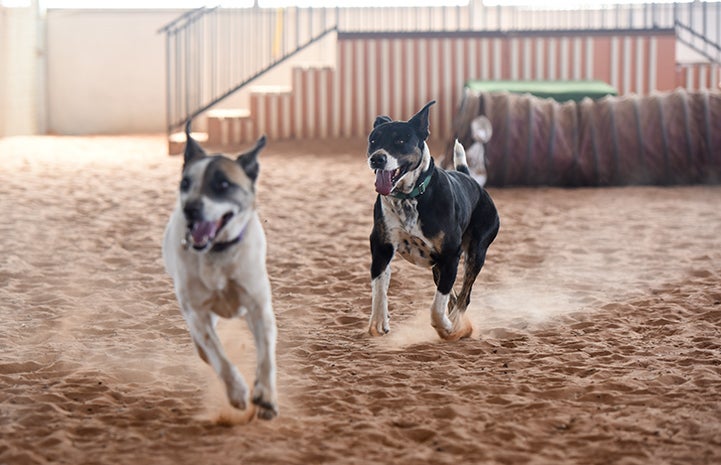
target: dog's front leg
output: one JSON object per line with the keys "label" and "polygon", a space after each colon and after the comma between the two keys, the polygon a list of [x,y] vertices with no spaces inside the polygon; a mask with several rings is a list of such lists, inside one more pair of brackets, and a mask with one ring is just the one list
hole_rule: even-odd
{"label": "dog's front leg", "polygon": [[266,292],[267,297],[263,303],[253,303],[248,308],[246,319],[255,341],[257,356],[256,378],[253,390],[252,401],[258,408],[257,417],[268,421],[278,415],[276,379],[276,368],[275,351],[277,332],[275,317],[272,308],[270,297],[270,288]]}
{"label": "dog's front leg", "polygon": [[228,399],[232,406],[241,410],[246,408],[247,386],[242,376],[234,365],[227,359],[214,327],[214,322],[211,314],[205,310],[197,311],[190,307],[186,300],[181,298],[181,307],[192,338],[202,359],[212,367],[225,385]]}
{"label": "dog's front leg", "polygon": [[394,247],[390,244],[378,244],[377,239],[371,236],[371,249],[372,253],[371,274],[372,300],[372,307],[369,325],[369,333],[374,336],[378,336],[386,334],[390,331],[387,295],[391,274],[390,262],[394,253]]}

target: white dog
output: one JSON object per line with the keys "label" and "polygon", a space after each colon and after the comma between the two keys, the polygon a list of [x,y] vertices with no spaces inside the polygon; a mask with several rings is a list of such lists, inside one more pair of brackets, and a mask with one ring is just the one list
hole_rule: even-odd
{"label": "white dog", "polygon": [[233,160],[221,155],[208,156],[191,136],[188,123],[186,129],[187,141],[177,206],[171,216],[165,232],[162,252],[167,272],[172,276],[179,304],[200,357],[211,366],[224,383],[230,403],[238,409],[246,409],[248,388],[237,368],[227,359],[215,330],[218,318],[245,317],[254,338],[257,351],[257,368],[252,397],[259,418],[268,420],[277,416],[276,367],[275,359],[276,327],[271,301],[271,291],[265,263],[266,244],[264,232],[255,208],[255,185],[259,169],[256,157],[265,144],[265,136],[261,137],[253,148]]}

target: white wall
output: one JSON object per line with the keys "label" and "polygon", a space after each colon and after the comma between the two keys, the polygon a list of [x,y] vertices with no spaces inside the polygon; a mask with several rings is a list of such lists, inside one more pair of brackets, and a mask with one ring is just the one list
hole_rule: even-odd
{"label": "white wall", "polygon": [[178,16],[180,11],[136,10],[50,10],[47,14],[47,49],[48,129],[49,133],[70,134],[124,133],[163,132],[165,124],[165,66],[164,35],[156,33],[158,29]]}
{"label": "white wall", "polygon": [[0,5],[0,137],[4,137],[6,130],[6,122],[7,93],[6,88],[8,60],[7,59],[7,42],[8,44],[7,33],[8,28],[7,23],[7,11]]}
{"label": "white wall", "polygon": [[5,136],[34,134],[38,132],[37,109],[39,93],[37,82],[37,63],[36,18],[33,8],[0,8],[0,137]]}
{"label": "white wall", "polygon": [[689,47],[685,45],[678,40],[676,43],[676,58],[678,63],[695,63],[706,62],[708,61],[705,57]]}
{"label": "white wall", "polygon": [[[132,133],[164,133],[166,123],[165,34],[158,34],[157,30],[184,12],[176,10],[49,10],[47,16],[47,47],[48,129],[50,133],[67,134]],[[256,81],[252,85],[291,85],[291,66],[307,63],[327,63],[335,58],[335,43],[331,40],[324,40]],[[248,107],[249,91],[243,91],[224,101],[218,108]],[[195,126],[202,130],[203,122]]]}

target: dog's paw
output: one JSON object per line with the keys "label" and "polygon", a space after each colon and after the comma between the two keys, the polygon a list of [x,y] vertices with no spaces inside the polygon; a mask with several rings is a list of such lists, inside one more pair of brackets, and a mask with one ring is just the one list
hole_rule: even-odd
{"label": "dog's paw", "polygon": [[451,333],[451,331],[442,327],[439,327],[433,326],[438,335],[441,339],[447,340]]}
{"label": "dog's paw", "polygon": [[442,336],[444,340],[450,342],[457,341],[462,339],[469,338],[472,334],[473,330],[472,326],[468,325],[468,326],[452,332],[448,334],[448,335],[444,337]]}
{"label": "dog's paw", "polygon": [[257,417],[262,420],[271,420],[275,418],[278,414],[278,409],[277,405],[270,403],[266,402],[259,398],[254,398],[252,402],[256,405]]}
{"label": "dog's paw", "polygon": [[372,324],[369,328],[369,334],[372,336],[377,337],[382,336],[389,333],[390,329],[388,326],[381,326],[380,329],[377,327],[373,325]]}
{"label": "dog's paw", "polygon": [[469,318],[464,314],[460,314],[454,321],[454,323],[450,330],[435,328],[440,337],[446,341],[457,341],[471,336],[473,331],[473,327]]}
{"label": "dog's paw", "polygon": [[390,332],[390,327],[388,318],[375,320],[372,317],[369,326],[369,331],[368,331],[370,335],[375,337],[382,336]]}
{"label": "dog's paw", "polygon": [[247,402],[244,394],[240,395],[235,393],[228,392],[228,399],[230,404],[235,408],[241,410],[245,410],[247,406]]}
{"label": "dog's paw", "polygon": [[228,401],[235,408],[241,410],[245,410],[247,406],[247,401],[248,389],[243,379],[238,377],[226,385]]}
{"label": "dog's paw", "polygon": [[231,406],[239,410],[245,410],[247,407],[247,403],[245,399],[233,398],[229,396],[228,399]]}
{"label": "dog's paw", "polygon": [[278,415],[278,409],[276,397],[270,388],[265,387],[260,382],[256,381],[253,392],[252,402],[256,407],[256,413],[258,418],[264,420],[271,420]]}
{"label": "dog's paw", "polygon": [[433,313],[431,321],[431,325],[436,331],[441,338],[446,339],[453,331],[453,325],[447,315],[443,314],[439,316]]}

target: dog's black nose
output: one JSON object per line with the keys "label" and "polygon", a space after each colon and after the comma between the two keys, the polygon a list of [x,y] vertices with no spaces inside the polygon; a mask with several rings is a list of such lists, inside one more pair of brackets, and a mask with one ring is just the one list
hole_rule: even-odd
{"label": "dog's black nose", "polygon": [[385,168],[387,159],[386,155],[382,153],[374,153],[370,158],[370,165],[372,169],[381,169]]}
{"label": "dog's black nose", "polygon": [[183,211],[187,221],[192,222],[202,219],[202,203],[199,201],[192,201],[187,203],[183,208]]}

